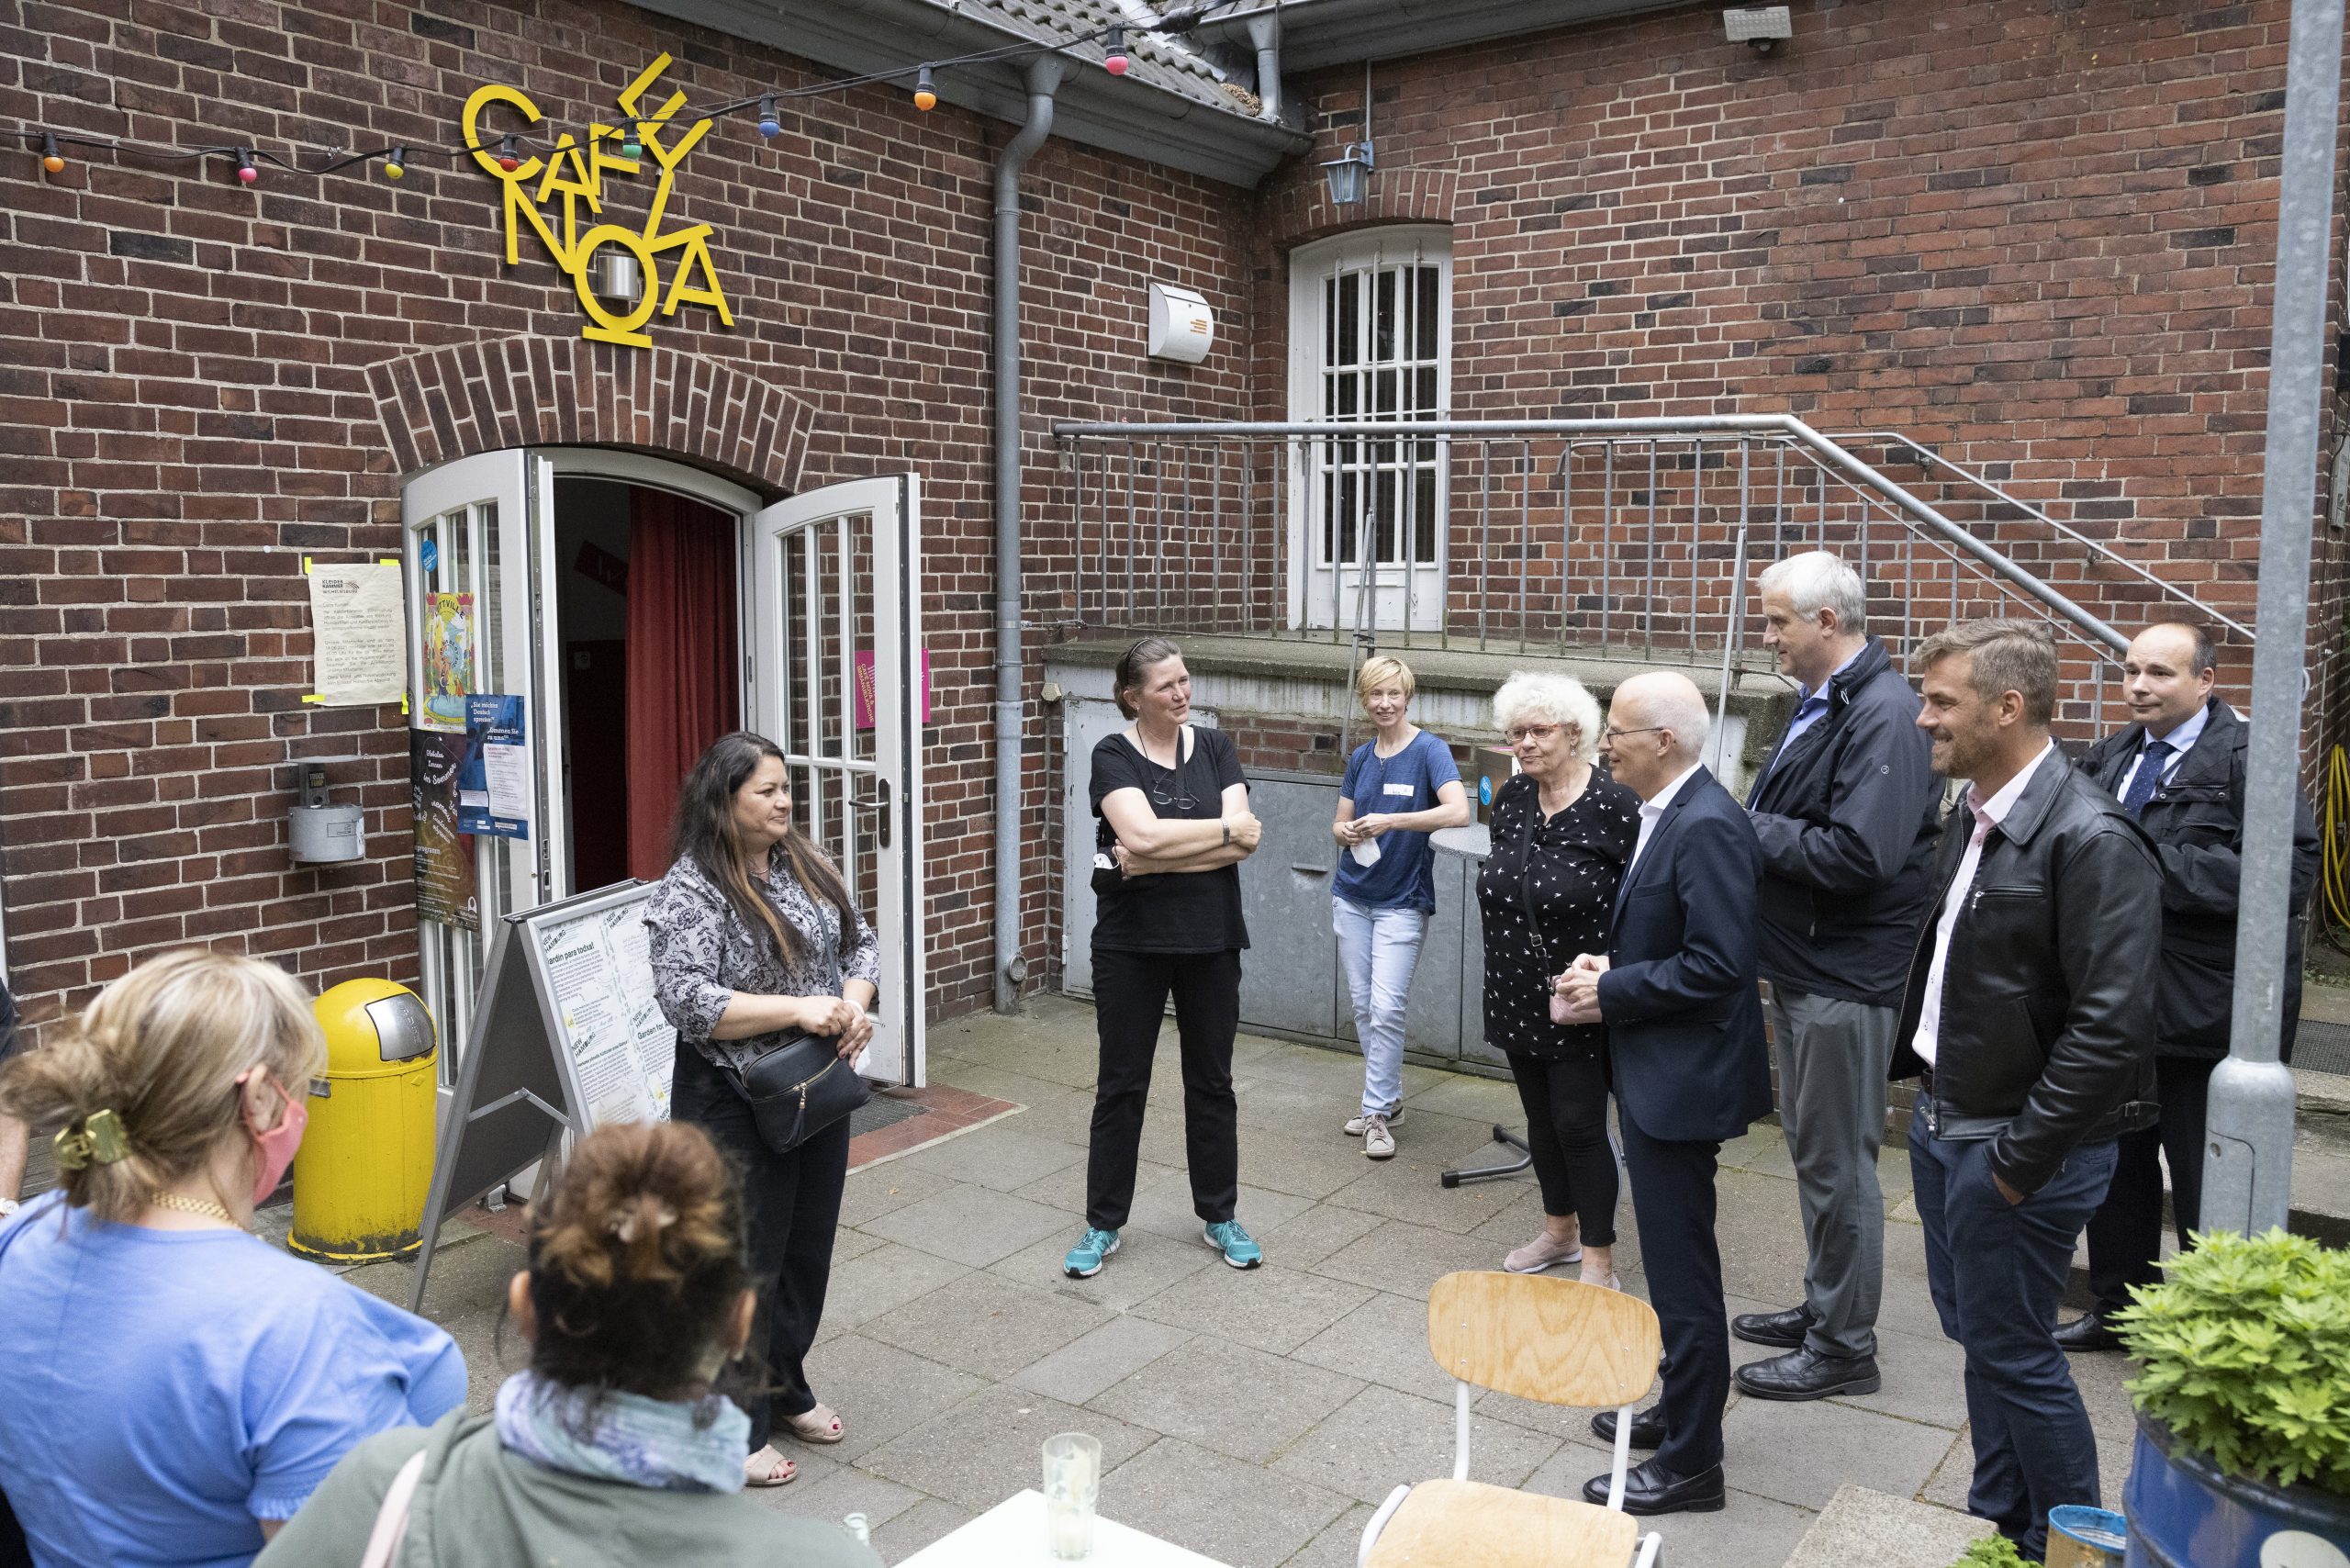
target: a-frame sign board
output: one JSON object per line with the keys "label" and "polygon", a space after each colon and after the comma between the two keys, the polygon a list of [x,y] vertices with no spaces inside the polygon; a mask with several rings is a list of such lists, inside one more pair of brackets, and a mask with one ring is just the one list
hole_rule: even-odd
{"label": "a-frame sign board", "polygon": [[420,1311],[442,1221],[537,1161],[558,1153],[564,1135],[581,1136],[604,1122],[666,1118],[676,1035],[655,1006],[642,908],[653,886],[631,881],[504,917],[496,932],[472,1033],[455,1086],[442,1110],[434,1170],[413,1275],[410,1309]]}

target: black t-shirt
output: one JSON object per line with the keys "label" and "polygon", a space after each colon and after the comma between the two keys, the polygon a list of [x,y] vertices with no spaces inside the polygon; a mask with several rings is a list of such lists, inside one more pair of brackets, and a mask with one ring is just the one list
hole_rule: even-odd
{"label": "black t-shirt", "polygon": [[[1244,920],[1237,864],[1208,871],[1125,877],[1099,896],[1091,944],[1098,950],[1191,954],[1245,948],[1249,945]],[[1222,791],[1230,785],[1246,783],[1231,740],[1215,730],[1187,726],[1188,752],[1170,771],[1149,760],[1121,733],[1101,740],[1091,753],[1089,801],[1097,823],[1097,844],[1105,850],[1115,839],[1101,807],[1104,798],[1120,788],[1139,789],[1157,817],[1214,822],[1223,816]]]}

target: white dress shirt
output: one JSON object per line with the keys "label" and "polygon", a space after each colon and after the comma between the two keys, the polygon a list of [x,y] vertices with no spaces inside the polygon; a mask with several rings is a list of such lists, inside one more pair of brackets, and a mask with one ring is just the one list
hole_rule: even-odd
{"label": "white dress shirt", "polygon": [[1975,828],[1942,907],[1917,1029],[1911,1047],[1929,1067],[1935,1065],[1942,993],[1950,944],[1954,926],[1979,868],[1983,846],[1992,829],[2003,822],[2036,772],[2057,752],[2052,742],[1986,801],[1979,801],[1971,784],[1964,801],[1975,819]]}
{"label": "white dress shirt", "polygon": [[2205,729],[2210,710],[2208,703],[2198,708],[2192,716],[2177,726],[2166,735],[2155,736],[2149,732],[2143,734],[2138,750],[2114,790],[2117,800],[2126,796],[2143,761],[2147,745],[2158,742],[2172,748],[2164,762],[2163,784],[2174,774],[2184,756],[2193,747]]}
{"label": "white dress shirt", "polygon": [[1643,802],[1639,808],[1639,827],[1633,853],[1626,867],[1625,879],[1628,880],[1664,812],[1703,764],[1693,766],[1673,779],[1651,800]]}

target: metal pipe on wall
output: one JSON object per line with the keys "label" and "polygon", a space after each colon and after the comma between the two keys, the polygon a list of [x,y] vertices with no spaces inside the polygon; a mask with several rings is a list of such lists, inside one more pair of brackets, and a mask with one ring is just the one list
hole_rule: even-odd
{"label": "metal pipe on wall", "polygon": [[1022,627],[1021,398],[1019,347],[1019,180],[1024,166],[1049,136],[1064,62],[1050,55],[1031,59],[1025,69],[1028,106],[1026,121],[1000,156],[994,173],[994,430],[996,585],[995,819],[993,928],[993,989],[996,1012],[1014,1012],[1026,967],[1020,948],[1021,831],[1024,644]]}
{"label": "metal pipe on wall", "polygon": [[2230,1055],[2215,1068],[2209,1089],[2202,1224],[2249,1234],[2288,1223],[2296,1095],[2291,1070],[2279,1059],[2282,998],[2290,918],[2290,865],[2307,647],[2307,622],[2344,21],[2344,0],[2293,0],[2288,46],[2263,496],[2258,599]]}

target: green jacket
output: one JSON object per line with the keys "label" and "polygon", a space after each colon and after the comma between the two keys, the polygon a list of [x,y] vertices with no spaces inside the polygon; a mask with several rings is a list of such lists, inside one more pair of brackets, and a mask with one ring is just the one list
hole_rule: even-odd
{"label": "green jacket", "polygon": [[255,1568],[357,1568],[392,1477],[421,1448],[429,1453],[395,1568],[630,1568],[669,1562],[701,1568],[880,1568],[880,1559],[833,1523],[784,1517],[741,1495],[651,1490],[555,1472],[503,1448],[490,1417],[458,1412],[426,1428],[397,1428],[367,1439],[347,1455],[255,1562]]}

